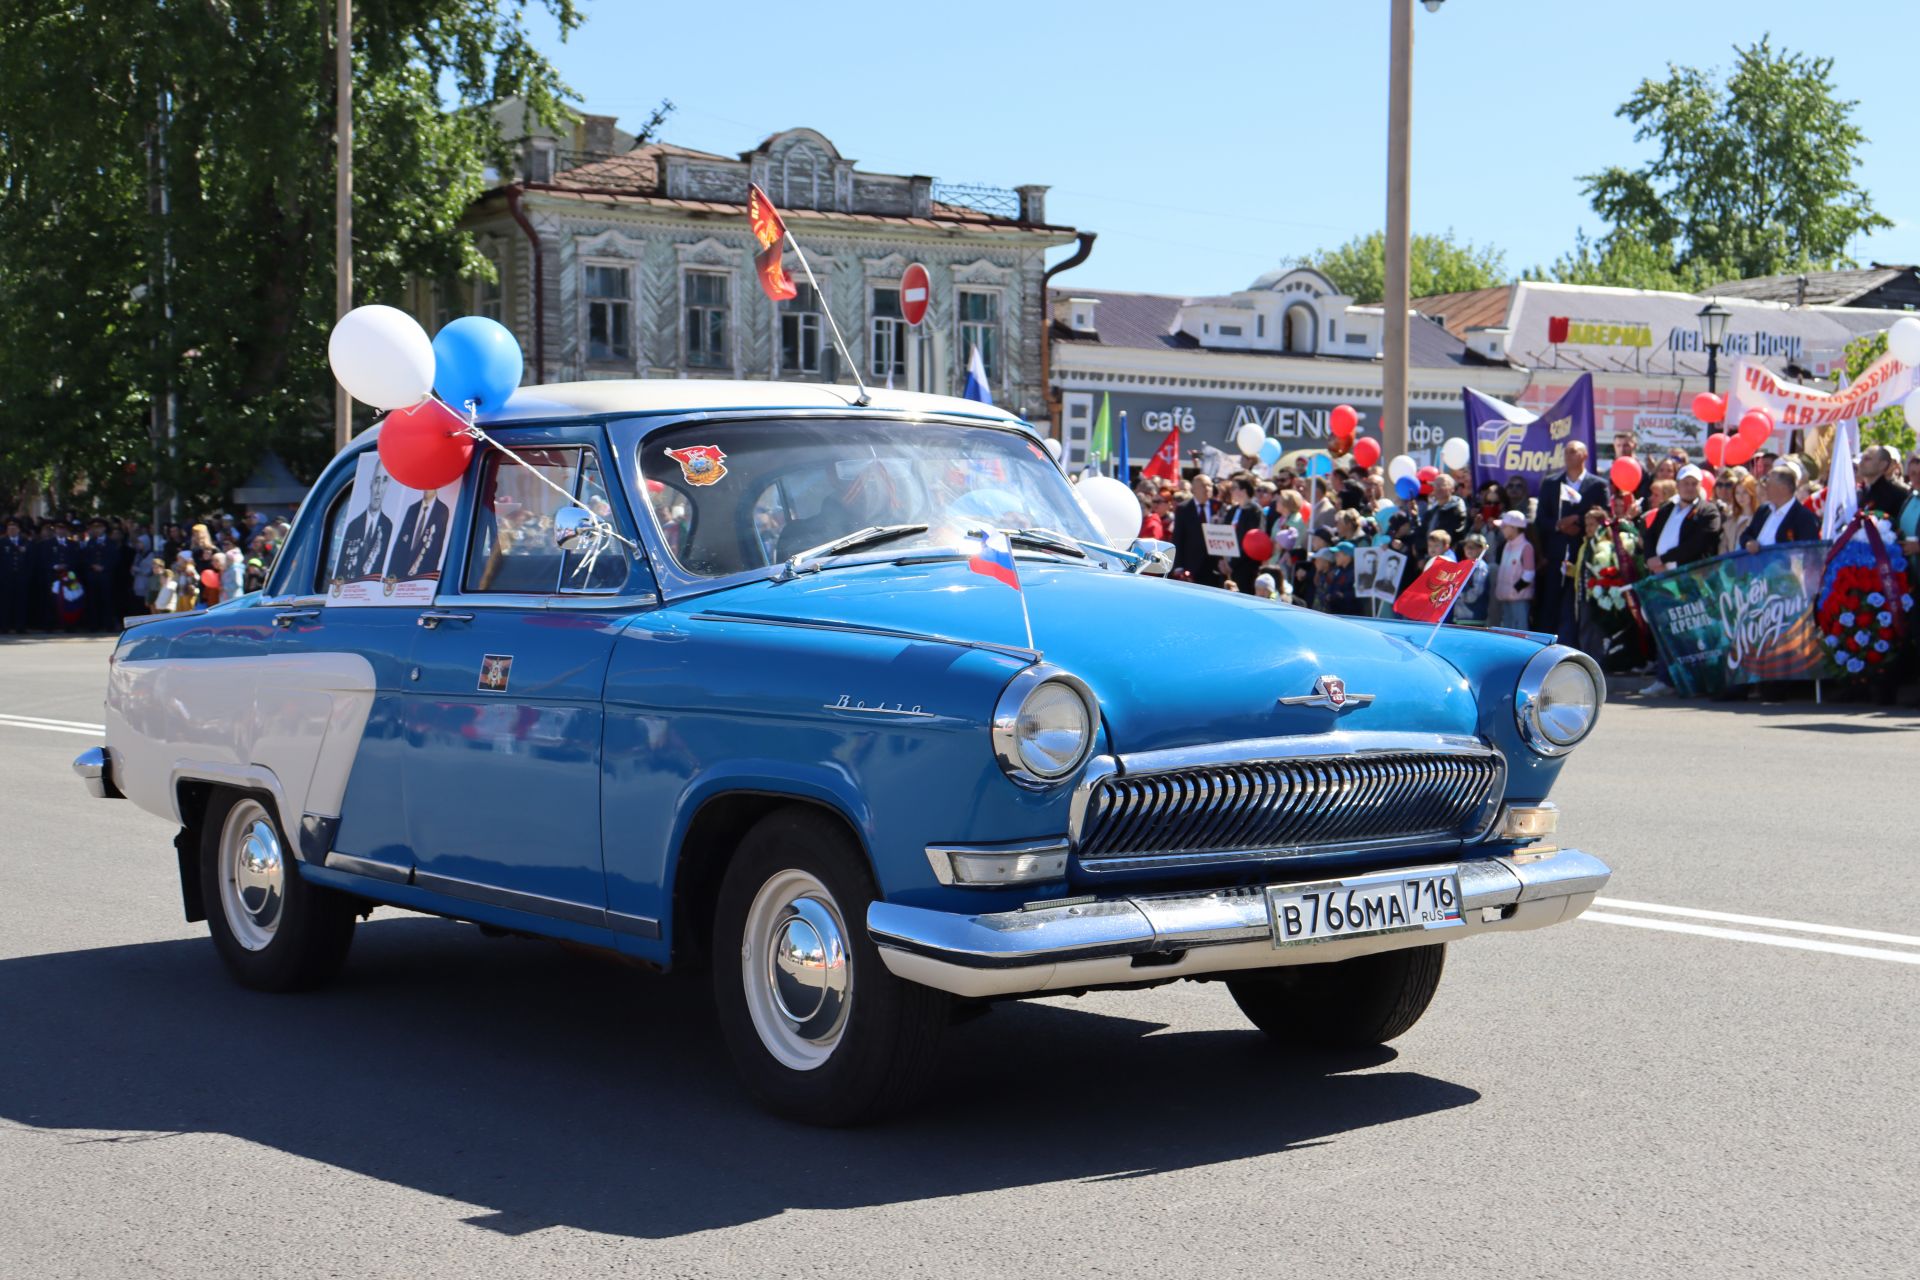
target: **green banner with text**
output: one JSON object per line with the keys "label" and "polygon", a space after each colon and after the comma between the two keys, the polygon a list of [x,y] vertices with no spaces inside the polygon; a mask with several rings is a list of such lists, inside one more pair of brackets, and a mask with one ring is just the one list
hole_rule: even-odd
{"label": "green banner with text", "polygon": [[1836,678],[1845,673],[1831,660],[1814,615],[1829,542],[1801,542],[1721,556],[1637,582],[1634,589],[1667,675],[1667,682],[1683,695],[1714,695],[1732,686],[1772,681]]}

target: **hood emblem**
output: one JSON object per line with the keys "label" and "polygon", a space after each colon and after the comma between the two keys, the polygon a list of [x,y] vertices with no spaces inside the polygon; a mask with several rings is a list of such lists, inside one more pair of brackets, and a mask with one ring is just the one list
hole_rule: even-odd
{"label": "hood emblem", "polygon": [[1350,706],[1365,706],[1374,700],[1375,695],[1348,692],[1343,677],[1323,673],[1316,679],[1312,694],[1278,698],[1278,704],[1285,706],[1314,706],[1323,707],[1339,712]]}

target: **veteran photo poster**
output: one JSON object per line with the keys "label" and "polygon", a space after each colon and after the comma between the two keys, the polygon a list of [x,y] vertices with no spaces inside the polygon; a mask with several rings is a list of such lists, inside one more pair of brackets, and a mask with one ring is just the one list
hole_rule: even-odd
{"label": "veteran photo poster", "polygon": [[419,606],[432,603],[443,567],[457,486],[424,492],[401,485],[388,474],[375,453],[360,457],[346,513],[347,521],[329,574],[328,603],[343,606]]}

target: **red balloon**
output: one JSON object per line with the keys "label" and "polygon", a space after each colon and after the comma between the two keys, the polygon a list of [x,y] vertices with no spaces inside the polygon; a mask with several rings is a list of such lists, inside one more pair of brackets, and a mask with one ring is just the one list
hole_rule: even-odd
{"label": "red balloon", "polygon": [[1774,429],[1774,421],[1771,414],[1764,408],[1757,407],[1750,410],[1741,418],[1738,429],[1739,436],[1744,440],[1751,440],[1756,448],[1770,436]]}
{"label": "red balloon", "polygon": [[1723,463],[1727,466],[1741,465],[1749,461],[1758,450],[1758,443],[1743,432],[1740,435],[1729,437],[1723,452]]}
{"label": "red balloon", "polygon": [[1421,481],[1423,485],[1429,483],[1440,474],[1439,468],[1429,465],[1419,469],[1416,474],[1416,478]]}
{"label": "red balloon", "polygon": [[1700,481],[1703,494],[1708,498],[1712,498],[1716,483],[1715,477],[1710,473],[1703,472]]}
{"label": "red balloon", "polygon": [[1727,409],[1726,398],[1709,392],[1700,392],[1692,400],[1693,417],[1704,423],[1717,424],[1724,419]]}
{"label": "red balloon", "polygon": [[472,455],[475,440],[466,434],[466,422],[436,398],[430,397],[418,405],[389,413],[381,422],[377,452],[388,473],[403,486],[419,490],[438,489],[458,482],[465,472]]}
{"label": "red balloon", "polygon": [[1266,561],[1273,553],[1274,545],[1272,537],[1261,529],[1251,529],[1242,537],[1241,544],[1242,550],[1246,557],[1262,562]]}
{"label": "red balloon", "polygon": [[1631,493],[1636,491],[1644,475],[1643,469],[1638,461],[1631,457],[1620,457],[1613,462],[1610,469],[1610,478],[1615,488],[1625,493]]}
{"label": "red balloon", "polygon": [[1335,406],[1330,414],[1329,424],[1333,436],[1341,440],[1347,440],[1354,434],[1358,421],[1358,415],[1351,405],[1341,404]]}
{"label": "red balloon", "polygon": [[1730,437],[1722,433],[1715,433],[1707,436],[1704,446],[1704,453],[1706,460],[1710,466],[1717,468],[1723,464],[1724,452]]}
{"label": "red balloon", "polygon": [[1367,437],[1355,438],[1352,447],[1352,456],[1355,462],[1363,468],[1370,468],[1379,462],[1381,455],[1381,446],[1379,442]]}

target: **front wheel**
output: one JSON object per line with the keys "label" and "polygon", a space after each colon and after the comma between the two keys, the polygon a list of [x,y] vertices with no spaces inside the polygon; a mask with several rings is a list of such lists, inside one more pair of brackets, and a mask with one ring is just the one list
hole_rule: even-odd
{"label": "front wheel", "polygon": [[334,976],[345,961],[355,921],[354,900],[304,881],[293,866],[278,824],[262,800],[251,794],[221,791],[211,800],[202,829],[202,896],[213,941],[233,976],[243,985],[263,991],[290,991],[317,986]]}
{"label": "front wheel", "polygon": [[752,1094],[771,1111],[809,1124],[846,1125],[872,1120],[910,1106],[929,1083],[950,1004],[945,994],[896,978],[886,969],[865,929],[865,913],[876,894],[863,857],[843,829],[830,818],[802,809],[786,809],[765,816],[745,835],[722,881],[715,914],[713,975],[720,1025],[735,1066]]}
{"label": "front wheel", "polygon": [[1444,966],[1444,943],[1385,952],[1327,964],[1281,967],[1226,982],[1231,995],[1247,1018],[1277,1042],[1300,1048],[1347,1049],[1380,1045],[1405,1033],[1421,1018],[1435,994]]}

